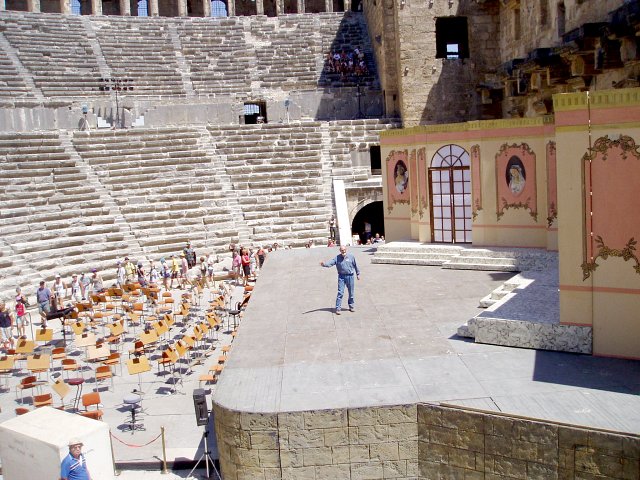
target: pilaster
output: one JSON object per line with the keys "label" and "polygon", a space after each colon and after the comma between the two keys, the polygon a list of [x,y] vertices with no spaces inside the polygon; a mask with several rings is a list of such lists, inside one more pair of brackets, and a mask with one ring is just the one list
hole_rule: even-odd
{"label": "pilaster", "polygon": [[102,15],[103,12],[102,7],[102,0],[91,0],[91,10],[92,14],[97,16]]}
{"label": "pilaster", "polygon": [[41,11],[41,7],[40,0],[28,0],[27,5],[28,11],[31,12],[39,13]]}
{"label": "pilaster", "polygon": [[149,8],[148,15],[154,17],[160,16],[159,15],[159,13],[158,0],[149,0],[148,7]]}
{"label": "pilaster", "polygon": [[189,16],[188,15],[187,0],[179,0],[178,3],[178,16],[183,17]]}

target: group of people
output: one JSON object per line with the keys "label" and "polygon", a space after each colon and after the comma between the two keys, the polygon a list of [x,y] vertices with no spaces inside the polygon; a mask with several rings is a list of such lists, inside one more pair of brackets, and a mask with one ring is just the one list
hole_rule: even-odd
{"label": "group of people", "polygon": [[351,76],[366,76],[369,72],[366,64],[364,52],[357,47],[350,51],[345,51],[345,48],[340,52],[331,52],[327,53],[326,62],[326,68],[329,73],[339,73],[342,77]]}
{"label": "group of people", "polygon": [[233,271],[237,285],[242,278],[242,285],[246,286],[251,279],[255,279],[259,270],[262,268],[268,251],[277,250],[280,246],[276,243],[271,247],[264,247],[260,246],[252,250],[248,247],[238,246],[232,244],[228,247],[232,253],[233,260],[232,264]]}

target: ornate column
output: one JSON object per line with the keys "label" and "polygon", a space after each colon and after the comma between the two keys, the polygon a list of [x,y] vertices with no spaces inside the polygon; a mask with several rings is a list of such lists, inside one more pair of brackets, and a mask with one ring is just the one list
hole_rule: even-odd
{"label": "ornate column", "polygon": [[333,0],[325,0],[325,12],[333,12]]}
{"label": "ornate column", "polygon": [[296,13],[305,13],[305,9],[304,0],[297,0],[297,6],[298,12]]}
{"label": "ornate column", "polygon": [[178,3],[178,16],[183,17],[189,16],[188,15],[187,0],[179,0]]}
{"label": "ornate column", "polygon": [[130,1],[128,0],[120,0],[119,4],[120,8],[120,15],[125,16],[130,16],[131,14],[131,8]]}
{"label": "ornate column", "polygon": [[234,16],[235,16],[236,9],[235,8],[235,0],[227,0],[227,7],[228,15],[229,17]]}
{"label": "ornate column", "polygon": [[0,11],[6,10],[6,5],[5,0],[0,0]]}
{"label": "ornate column", "polygon": [[37,13],[41,11],[41,7],[40,0],[28,0],[27,4],[27,8],[29,12],[35,12]]}
{"label": "ornate column", "polygon": [[256,0],[256,14],[259,15],[264,15],[264,4],[263,0]]}
{"label": "ornate column", "polygon": [[346,12],[351,11],[351,0],[344,0],[344,11]]}
{"label": "ornate column", "polygon": [[211,0],[202,0],[203,4],[202,6],[203,16],[206,18],[211,17]]}
{"label": "ornate column", "polygon": [[159,13],[158,0],[148,0],[148,15],[151,16],[155,17],[159,16]]}
{"label": "ornate column", "polygon": [[91,0],[91,7],[92,15],[102,15],[103,11],[102,10],[102,0]]}
{"label": "ornate column", "polygon": [[62,14],[69,15],[71,14],[71,1],[69,0],[60,0],[60,10]]}

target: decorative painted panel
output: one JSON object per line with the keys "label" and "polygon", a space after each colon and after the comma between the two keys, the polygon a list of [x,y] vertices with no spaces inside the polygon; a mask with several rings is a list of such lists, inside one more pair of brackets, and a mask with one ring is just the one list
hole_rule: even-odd
{"label": "decorative painted panel", "polygon": [[506,209],[528,209],[531,216],[537,221],[537,216],[536,165],[536,155],[525,142],[519,145],[514,144],[510,145],[503,144],[496,156],[497,216],[498,222],[503,215]]}
{"label": "decorative painted panel", "polygon": [[410,173],[408,165],[408,150],[401,151],[391,151],[386,160],[387,183],[388,201],[388,211],[391,212],[395,204],[409,204],[409,181]]}
{"label": "decorative painted panel", "polygon": [[618,140],[612,140],[605,136],[596,140],[590,151],[583,156],[585,189],[585,238],[586,242],[585,257],[582,267],[584,280],[588,279],[598,266],[597,259],[606,260],[610,257],[619,257],[632,264],[636,272],[640,275],[640,263],[636,250],[637,238],[640,238],[640,198],[638,194],[640,187],[640,153],[634,139],[628,136],[621,135]]}
{"label": "decorative painted panel", "polygon": [[550,141],[547,145],[546,152],[547,182],[547,221],[548,227],[551,227],[557,217],[557,180],[556,157],[556,145],[554,141]]}
{"label": "decorative painted panel", "polygon": [[472,215],[474,220],[475,220],[480,210],[482,210],[481,166],[480,151],[480,146],[476,144],[472,146],[470,150],[471,156],[471,169],[472,185],[473,207],[473,211]]}
{"label": "decorative painted panel", "polygon": [[426,160],[426,148],[420,148],[417,152],[417,171],[419,183],[419,217],[422,219],[429,206],[428,201],[427,169]]}
{"label": "decorative painted panel", "polygon": [[410,188],[410,197],[411,211],[412,215],[417,215],[419,209],[418,190],[417,162],[416,151],[414,148],[410,153],[409,164],[409,170],[411,173],[409,180]]}

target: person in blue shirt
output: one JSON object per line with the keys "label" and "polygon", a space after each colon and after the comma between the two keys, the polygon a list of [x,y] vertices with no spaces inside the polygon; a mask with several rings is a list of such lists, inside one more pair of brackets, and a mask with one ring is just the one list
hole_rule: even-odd
{"label": "person in blue shirt", "polygon": [[345,285],[347,287],[348,293],[348,305],[351,312],[355,311],[354,291],[355,287],[354,275],[359,281],[360,277],[360,270],[353,255],[347,252],[346,246],[340,246],[340,253],[334,258],[326,262],[320,262],[321,267],[329,267],[336,266],[338,274],[338,291],[336,301],[335,313],[340,316]]}
{"label": "person in blue shirt", "polygon": [[61,480],[91,480],[91,476],[88,470],[85,458],[81,451],[83,444],[79,439],[71,439],[69,442],[69,454],[62,460],[61,467]]}

